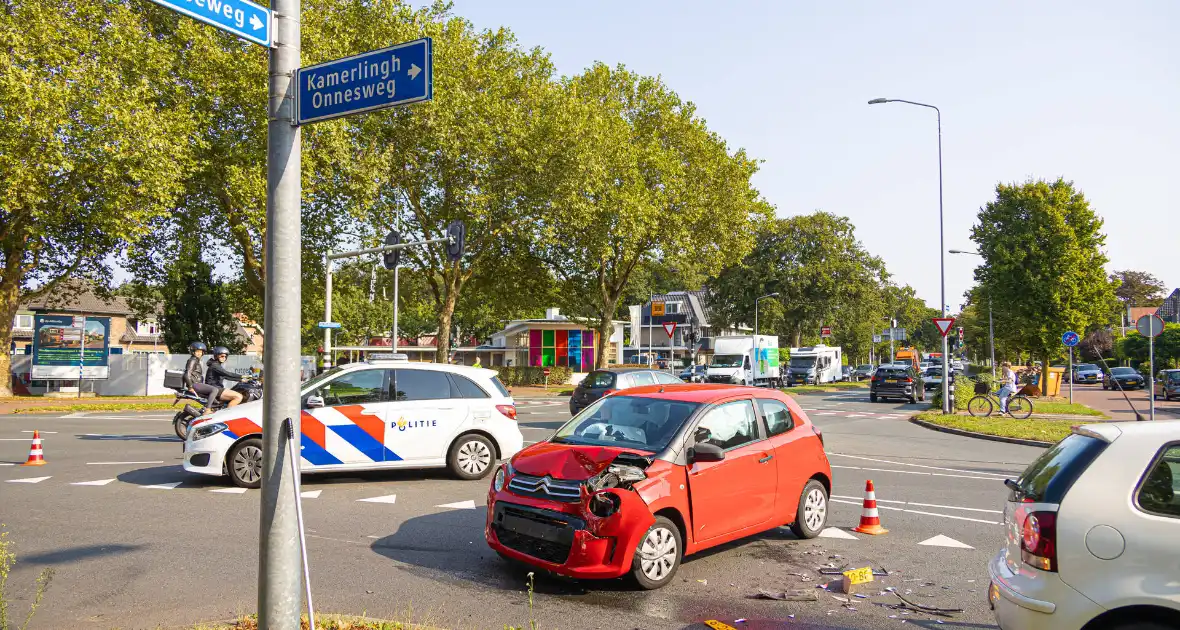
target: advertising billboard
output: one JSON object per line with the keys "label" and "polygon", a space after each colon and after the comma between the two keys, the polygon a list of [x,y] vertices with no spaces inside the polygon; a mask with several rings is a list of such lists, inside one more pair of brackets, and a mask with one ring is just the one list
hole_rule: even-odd
{"label": "advertising billboard", "polygon": [[66,315],[36,315],[34,323],[33,356],[30,377],[35,380],[77,380],[79,376],[79,361],[83,360],[82,379],[105,379],[109,377],[109,344],[110,318],[85,318]]}

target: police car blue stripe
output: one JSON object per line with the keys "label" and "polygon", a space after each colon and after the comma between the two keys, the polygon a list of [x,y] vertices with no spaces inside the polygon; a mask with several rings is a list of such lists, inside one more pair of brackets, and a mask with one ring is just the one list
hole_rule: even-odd
{"label": "police car blue stripe", "polygon": [[357,425],[352,424],[344,425],[327,425],[329,429],[344,439],[373,461],[402,461],[402,458],[379,442]]}
{"label": "police car blue stripe", "polygon": [[342,464],[341,460],[336,457],[311,440],[305,438],[300,441],[301,447],[301,456],[313,465],[331,465]]}

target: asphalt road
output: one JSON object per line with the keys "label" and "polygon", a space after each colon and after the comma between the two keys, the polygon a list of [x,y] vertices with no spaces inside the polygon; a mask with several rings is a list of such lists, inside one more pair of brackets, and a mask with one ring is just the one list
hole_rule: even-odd
{"label": "asphalt road", "polygon": [[[537,576],[534,615],[540,628],[701,628],[711,618],[748,628],[888,628],[905,621],[925,627],[940,625],[928,615],[901,613],[878,604],[896,603],[889,594],[853,600],[852,610],[814,586],[822,580],[816,569],[828,564],[884,567],[893,574],[877,580],[929,605],[966,609],[944,623],[959,629],[994,628],[986,603],[986,561],[1001,544],[1002,478],[1018,474],[1040,449],[969,439],[925,430],[904,420],[922,405],[870,404],[864,392],[800,396],[802,406],[823,430],[835,478],[828,537],[800,542],[786,528],[687,558],[673,584],[656,592],[638,592],[621,582],[587,583]],[[0,517],[18,546],[19,562],[9,582],[15,613],[23,618],[34,579],[43,566],[56,569],[53,584],[31,628],[174,628],[255,610],[259,493],[237,491],[227,481],[189,475],[180,468],[180,447],[162,413],[79,413],[68,417],[0,416],[0,463],[23,463],[33,428],[43,431],[47,467],[0,466]],[[459,482],[441,471],[306,475],[304,504],[317,609],[459,628],[497,628],[528,623],[529,615],[525,572],[498,559],[482,541],[487,481]],[[520,401],[520,423],[528,441],[543,440],[568,417],[564,401]],[[887,535],[874,537],[848,532],[858,522],[865,480],[873,478]],[[789,603],[748,599],[760,590],[779,591],[800,588],[815,590],[818,601]]]}
{"label": "asphalt road", "polygon": [[[1124,391],[1114,390],[1104,390],[1100,384],[1074,384],[1074,401],[1102,411],[1114,419],[1129,421],[1136,420],[1135,410],[1146,420],[1149,416],[1150,401],[1146,389]],[[1158,397],[1155,403],[1157,419],[1180,419],[1180,400],[1167,401]],[[1067,398],[1069,383],[1064,383],[1059,395]]]}

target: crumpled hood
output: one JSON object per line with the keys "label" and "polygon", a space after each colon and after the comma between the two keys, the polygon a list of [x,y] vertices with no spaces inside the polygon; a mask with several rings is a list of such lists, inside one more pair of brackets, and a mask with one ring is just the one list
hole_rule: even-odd
{"label": "crumpled hood", "polygon": [[553,478],[579,481],[591,478],[606,468],[619,454],[627,452],[636,453],[634,450],[599,446],[580,446],[543,442],[531,446],[521,451],[511,459],[511,465],[516,471],[535,476],[549,476]]}

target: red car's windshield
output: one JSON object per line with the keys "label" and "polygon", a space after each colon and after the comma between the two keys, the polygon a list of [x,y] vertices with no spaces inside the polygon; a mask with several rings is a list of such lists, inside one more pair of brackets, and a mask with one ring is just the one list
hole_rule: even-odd
{"label": "red car's windshield", "polygon": [[623,396],[608,396],[592,404],[560,429],[550,441],[577,445],[612,446],[654,452],[663,451],[680,428],[701,404],[697,403],[654,398]]}

